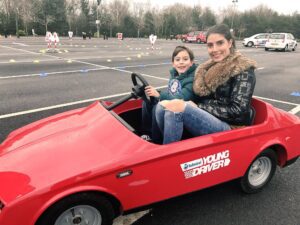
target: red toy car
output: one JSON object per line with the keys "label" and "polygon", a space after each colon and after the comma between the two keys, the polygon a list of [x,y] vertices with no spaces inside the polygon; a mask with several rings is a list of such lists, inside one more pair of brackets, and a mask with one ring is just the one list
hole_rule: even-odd
{"label": "red toy car", "polygon": [[132,74],[133,85],[132,93],[116,103],[104,102],[97,102],[87,107],[66,112],[38,121],[12,132],[0,146],[0,225],[50,225],[81,224],[110,225],[116,216],[134,209],[177,196],[239,178],[243,190],[248,193],[253,193],[262,189],[271,179],[277,166],[283,167],[295,161],[300,156],[300,121],[298,117],[277,109],[266,103],[256,99],[252,101],[256,113],[254,125],[243,128],[197,137],[184,136],[184,140],[167,145],[157,145],[139,138],[141,110],[141,100],[128,100],[140,96],[146,101],[152,101],[144,95],[144,86],[148,84],[140,75]]}

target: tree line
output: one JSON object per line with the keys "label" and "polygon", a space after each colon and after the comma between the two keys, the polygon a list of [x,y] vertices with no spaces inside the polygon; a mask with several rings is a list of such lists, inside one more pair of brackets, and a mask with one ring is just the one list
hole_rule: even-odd
{"label": "tree line", "polygon": [[199,5],[189,6],[178,3],[160,9],[151,6],[150,1],[143,3],[126,0],[112,0],[107,3],[105,3],[100,0],[1,0],[0,5],[0,34],[13,35],[32,35],[32,28],[39,35],[45,35],[46,31],[58,32],[61,35],[66,35],[70,29],[76,35],[80,35],[84,32],[89,32],[95,36],[99,30],[100,35],[115,36],[117,32],[122,32],[125,37],[147,37],[152,33],[162,37],[169,37],[172,35],[183,34],[193,30],[205,30],[214,24],[223,22],[233,29],[236,36],[241,38],[264,32],[289,32],[300,38],[300,14],[296,11],[290,15],[280,14],[264,5],[259,5],[246,11],[242,12],[232,5],[217,13],[213,9]]}

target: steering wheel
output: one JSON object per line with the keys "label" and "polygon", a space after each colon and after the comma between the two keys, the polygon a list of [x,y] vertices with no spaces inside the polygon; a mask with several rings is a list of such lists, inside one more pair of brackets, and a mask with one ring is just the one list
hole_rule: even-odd
{"label": "steering wheel", "polygon": [[150,97],[145,94],[145,87],[149,85],[145,78],[140,75],[141,74],[132,73],[131,76],[132,82],[133,84],[132,91],[129,95],[124,97],[111,105],[107,106],[104,106],[109,110],[111,110],[129,100],[129,99],[142,97],[141,98],[147,103],[151,104],[155,102],[155,98],[154,97]]}
{"label": "steering wheel", "polygon": [[[133,86],[132,90],[133,94],[137,97],[141,97],[147,104],[152,104],[155,100],[155,98],[154,97],[150,97],[145,94],[145,87],[149,85],[145,78],[139,74],[133,73],[132,72],[131,77],[132,81],[134,86]],[[141,84],[138,83],[138,79],[141,83]]]}

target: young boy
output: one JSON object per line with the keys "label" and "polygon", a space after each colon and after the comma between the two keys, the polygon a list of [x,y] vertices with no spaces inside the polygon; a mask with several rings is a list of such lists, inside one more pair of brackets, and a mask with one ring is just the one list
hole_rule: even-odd
{"label": "young boy", "polygon": [[170,71],[170,79],[168,85],[167,91],[158,92],[154,87],[150,86],[145,87],[145,94],[150,97],[153,97],[157,100],[151,104],[143,102],[142,111],[142,128],[145,134],[140,137],[146,140],[151,140],[155,143],[160,143],[161,135],[156,123],[155,116],[155,109],[158,102],[163,100],[180,99],[185,101],[194,100],[195,96],[193,92],[193,83],[195,71],[197,67],[194,63],[194,55],[192,51],[188,48],[184,46],[177,46],[173,52],[172,57],[172,68]]}

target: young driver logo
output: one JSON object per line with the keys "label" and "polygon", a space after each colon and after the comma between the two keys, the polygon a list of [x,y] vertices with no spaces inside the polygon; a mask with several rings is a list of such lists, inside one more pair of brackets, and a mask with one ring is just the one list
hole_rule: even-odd
{"label": "young driver logo", "polygon": [[181,93],[181,88],[182,90],[181,83],[180,84],[179,80],[175,79],[172,79],[172,81],[171,79],[168,86],[168,90],[171,95],[176,95]]}
{"label": "young driver logo", "polygon": [[226,151],[218,152],[218,153],[207,156],[188,162],[183,163],[180,165],[186,179],[201,175],[207,173],[229,166],[231,160],[230,159],[230,154],[229,150],[224,150]]}

